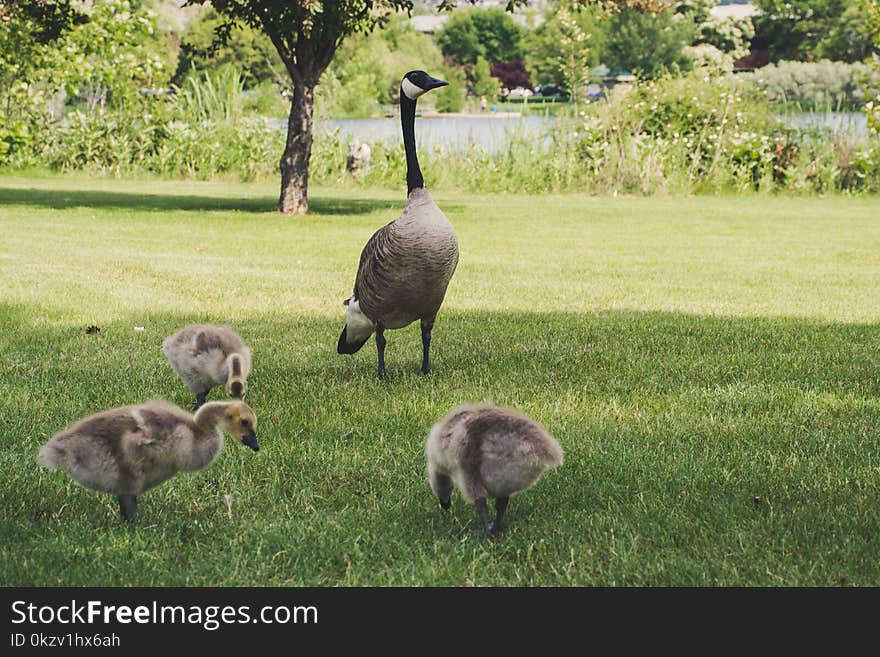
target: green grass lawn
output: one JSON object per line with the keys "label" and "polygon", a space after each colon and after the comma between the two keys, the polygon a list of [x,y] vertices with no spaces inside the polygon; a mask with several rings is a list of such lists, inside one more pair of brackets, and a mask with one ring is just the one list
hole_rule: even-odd
{"label": "green grass lawn", "polygon": [[[376,381],[373,342],[352,358],[334,353],[361,248],[374,230],[399,214],[404,194],[342,189],[312,189],[312,215],[292,218],[273,213],[276,185],[4,177],[0,187],[0,585],[880,585],[880,199],[750,198],[593,198],[577,195],[436,195],[459,235],[462,257],[434,331],[432,376],[419,376],[420,346],[417,326],[388,333],[388,383]],[[141,521],[134,529],[119,522],[115,499],[81,488],[63,473],[41,470],[35,452],[51,435],[88,413],[161,396],[188,408],[191,396],[160,353],[164,336],[192,321],[231,322],[252,347],[255,361],[247,398],[259,417],[259,454],[229,443],[213,467],[178,477],[140,498]],[[451,512],[440,511],[426,483],[423,442],[431,425],[456,404],[487,399],[519,408],[546,426],[566,450],[566,464],[511,501],[505,534],[490,543],[479,538],[474,510],[455,496]]]}

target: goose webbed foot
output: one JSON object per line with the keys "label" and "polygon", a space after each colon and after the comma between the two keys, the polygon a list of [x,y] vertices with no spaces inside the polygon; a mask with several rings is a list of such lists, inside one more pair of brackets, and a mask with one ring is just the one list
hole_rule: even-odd
{"label": "goose webbed foot", "polygon": [[120,513],[123,520],[133,523],[137,521],[137,497],[134,495],[119,495],[118,500],[120,509]]}
{"label": "goose webbed foot", "polygon": [[200,407],[206,403],[206,393],[201,393],[196,395],[196,398],[191,407],[191,411],[193,412],[197,411]]}

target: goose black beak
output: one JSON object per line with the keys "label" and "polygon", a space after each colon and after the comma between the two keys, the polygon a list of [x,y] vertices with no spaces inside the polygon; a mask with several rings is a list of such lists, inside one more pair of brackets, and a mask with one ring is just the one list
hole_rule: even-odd
{"label": "goose black beak", "polygon": [[447,86],[449,83],[445,81],[435,78],[428,76],[425,87],[426,91],[427,91],[444,86]]}
{"label": "goose black beak", "polygon": [[251,432],[242,437],[241,443],[251,448],[255,452],[259,452],[259,446],[254,432]]}
{"label": "goose black beak", "polygon": [[446,510],[448,510],[451,506],[451,500],[445,500],[447,501],[440,500],[439,504],[440,504],[441,509]]}

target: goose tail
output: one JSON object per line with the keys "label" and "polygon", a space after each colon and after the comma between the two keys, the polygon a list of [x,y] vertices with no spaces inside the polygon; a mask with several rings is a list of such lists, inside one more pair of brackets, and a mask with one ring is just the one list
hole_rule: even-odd
{"label": "goose tail", "polygon": [[358,301],[352,297],[347,304],[347,313],[346,324],[339,338],[336,351],[340,354],[353,354],[360,350],[375,330],[375,324],[360,310]]}

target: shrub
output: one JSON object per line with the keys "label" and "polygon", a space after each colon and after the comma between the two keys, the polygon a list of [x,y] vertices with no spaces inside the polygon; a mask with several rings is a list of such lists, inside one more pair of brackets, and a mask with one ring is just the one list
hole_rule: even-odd
{"label": "shrub", "polygon": [[880,74],[871,71],[866,64],[852,64],[823,60],[819,62],[781,62],[764,67],[754,74],[755,83],[765,91],[770,102],[775,104],[796,103],[807,109],[826,109],[830,107],[838,109],[851,109],[859,107],[869,98],[880,91]]}
{"label": "shrub", "polygon": [[125,113],[111,110],[87,112],[76,110],[69,113],[64,124],[58,128],[55,140],[49,152],[48,162],[51,167],[64,171],[84,169],[115,175],[145,166],[154,155],[167,132],[167,120],[161,111],[155,114],[145,113],[135,117]]}

